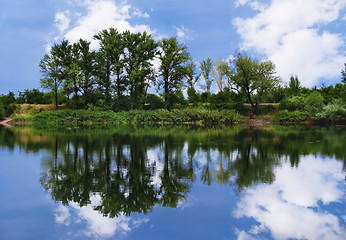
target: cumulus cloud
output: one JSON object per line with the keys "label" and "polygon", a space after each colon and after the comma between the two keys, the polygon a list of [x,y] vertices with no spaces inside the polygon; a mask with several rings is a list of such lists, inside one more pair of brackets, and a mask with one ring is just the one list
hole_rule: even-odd
{"label": "cumulus cloud", "polygon": [[299,168],[293,168],[287,163],[277,170],[276,175],[276,179],[272,185],[260,185],[254,188],[248,190],[240,200],[234,213],[235,218],[250,217],[255,219],[260,224],[252,226],[249,232],[241,230],[236,231],[240,240],[247,236],[255,237],[260,234],[269,230],[275,239],[343,239],[346,233],[342,226],[340,225],[338,217],[321,209],[319,204],[326,205],[332,202],[340,202],[343,198],[343,192],[340,186],[343,182],[342,162],[332,159],[317,159],[312,156],[302,158]]}
{"label": "cumulus cloud", "polygon": [[320,79],[324,78],[331,79],[335,78],[338,80],[343,63],[345,59],[342,50],[344,46],[344,40],[342,35],[323,31],[324,27],[343,17],[341,14],[346,6],[346,1],[342,0],[272,0],[268,6],[264,5],[252,0],[238,0],[235,6],[249,5],[251,8],[259,11],[254,17],[245,19],[238,17],[233,19],[233,23],[242,39],[241,48],[245,50],[254,50],[258,53],[266,55],[270,59],[276,64],[278,72],[284,79],[288,80],[291,75],[298,75],[304,86],[311,87],[317,84]]}
{"label": "cumulus cloud", "polygon": [[81,38],[92,42],[92,48],[97,48],[97,43],[93,38],[93,36],[103,29],[107,29],[111,27],[115,28],[121,31],[129,30],[133,32],[141,32],[146,31],[153,34],[153,32],[148,25],[136,24],[135,26],[128,21],[134,17],[148,18],[149,14],[141,12],[139,9],[135,8],[125,2],[119,3],[114,0],[89,0],[87,1],[78,1],[70,2],[69,7],[74,10],[69,9],[56,13],[55,20],[55,24],[59,31],[59,38],[63,37],[71,42],[76,42]]}

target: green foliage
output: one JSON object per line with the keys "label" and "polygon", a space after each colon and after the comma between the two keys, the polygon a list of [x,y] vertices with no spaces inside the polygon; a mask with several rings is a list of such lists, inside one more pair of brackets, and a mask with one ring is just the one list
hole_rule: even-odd
{"label": "green foliage", "polygon": [[229,66],[227,61],[225,60],[219,59],[216,64],[214,68],[212,70],[212,75],[215,82],[216,82],[220,92],[224,90],[225,85],[224,82],[226,77],[227,79],[230,73],[230,66]]}
{"label": "green foliage", "polygon": [[200,63],[201,75],[203,76],[205,83],[206,84],[201,87],[205,89],[207,93],[210,93],[210,91],[213,79],[210,78],[210,75],[212,71],[213,63],[211,59],[209,58],[206,59],[208,60],[204,60]]}
{"label": "green foliage", "polygon": [[1,95],[0,98],[0,106],[1,118],[7,117],[12,115],[15,112],[16,108],[16,100],[15,96],[13,92],[10,92],[6,95]]}
{"label": "green foliage", "polygon": [[298,76],[293,77],[292,75],[290,79],[288,91],[290,96],[298,96],[300,92],[301,87],[300,82],[298,79]]}
{"label": "green foliage", "polygon": [[148,124],[159,123],[167,124],[168,123],[173,123],[177,124],[181,123],[204,124],[231,124],[240,122],[242,119],[240,115],[233,110],[222,110],[192,109],[188,109],[174,109],[170,111],[162,109],[152,110],[136,110],[117,112],[106,111],[102,112],[95,112],[83,110],[48,111],[39,113],[33,116],[32,120],[33,124],[75,124],[79,125],[102,124],[146,123]]}
{"label": "green foliage", "polygon": [[309,117],[314,118],[315,118],[316,114],[320,112],[322,109],[324,105],[323,101],[324,101],[323,97],[320,92],[314,91],[313,91],[306,97],[304,110],[308,115]]}
{"label": "green foliage", "polygon": [[187,90],[188,97],[188,101],[191,103],[196,103],[200,101],[200,94],[196,91],[194,87],[189,87]]}
{"label": "green foliage", "polygon": [[257,114],[259,104],[262,102],[263,95],[265,95],[270,89],[275,88],[279,81],[279,78],[275,74],[275,65],[271,61],[267,61],[259,62],[241,54],[238,54],[237,58],[234,61],[234,67],[233,72],[230,77],[232,83],[237,91],[242,93],[249,103],[250,103],[253,110],[253,114]]}
{"label": "green foliage", "polygon": [[216,94],[212,94],[210,98],[210,106],[208,106],[212,109],[234,109],[235,105],[235,104],[232,100],[232,92],[230,92],[227,88],[225,91],[221,91]]}
{"label": "green foliage", "polygon": [[159,72],[159,76],[158,85],[159,89],[163,89],[163,95],[165,103],[165,107],[170,110],[174,103],[171,98],[175,95],[174,92],[180,91],[183,85],[183,79],[187,76],[188,72],[188,61],[190,60],[190,56],[185,45],[181,44],[177,42],[176,38],[172,38],[168,39],[163,39],[159,44],[161,51],[159,57],[160,63]]}
{"label": "green foliage", "polygon": [[307,117],[305,113],[298,110],[293,111],[291,112],[287,110],[280,110],[282,111],[278,111],[272,118],[273,121],[280,122],[296,122],[303,121],[307,119]]}
{"label": "green foliage", "polygon": [[324,106],[322,112],[318,113],[316,116],[316,118],[321,119],[326,119],[334,121],[345,121],[346,119],[346,107],[342,100],[340,99],[335,99],[333,102],[328,104],[329,105]]}
{"label": "green foliage", "polygon": [[158,96],[154,94],[147,94],[145,102],[145,109],[149,110],[159,109],[164,107],[164,104],[161,98]]}
{"label": "green foliage", "polygon": [[293,97],[284,98],[280,103],[279,109],[282,110],[294,111],[297,110],[302,111],[304,110],[305,102],[303,98],[299,96],[291,96]]}
{"label": "green foliage", "polygon": [[46,104],[50,103],[49,97],[43,92],[42,92],[38,89],[34,89],[28,90],[30,89],[26,89],[22,92],[19,92],[19,96],[16,100],[16,102],[21,104],[25,103],[32,104]]}
{"label": "green foliage", "polygon": [[203,103],[209,102],[210,99],[212,95],[211,96],[210,92],[203,92],[202,94],[201,92],[200,98]]}
{"label": "green foliage", "polygon": [[0,101],[0,120],[4,119],[5,117],[5,112],[4,108],[1,103]]}

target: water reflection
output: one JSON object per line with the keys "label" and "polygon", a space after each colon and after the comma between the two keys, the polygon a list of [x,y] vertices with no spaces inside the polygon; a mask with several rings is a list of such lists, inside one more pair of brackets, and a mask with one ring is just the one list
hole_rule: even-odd
{"label": "water reflection", "polygon": [[[272,184],[268,185],[263,184],[250,189],[241,197],[234,212],[236,218],[246,217],[253,218],[259,223],[250,227],[248,231],[242,230],[238,230],[238,239],[257,239],[261,234],[269,231],[275,239],[342,239],[346,236],[344,216],[333,215],[326,210],[326,207],[333,202],[339,203],[342,207],[342,202],[345,198],[345,193],[342,187],[343,182],[339,180],[343,178],[342,167],[342,163],[333,159],[317,159],[312,156],[308,156],[301,159],[299,168],[292,168],[286,163],[277,169],[275,174],[276,178]],[[342,213],[345,214],[345,208]]]}
{"label": "water reflection", "polygon": [[55,221],[59,224],[67,226],[80,224],[85,221],[87,224],[86,228],[83,228],[75,233],[72,233],[77,237],[83,239],[83,237],[96,238],[96,239],[114,237],[120,237],[125,235],[133,229],[137,228],[149,221],[149,218],[145,217],[134,219],[128,216],[122,215],[112,218],[107,217],[95,210],[95,206],[99,206],[101,199],[100,195],[96,194],[90,197],[90,204],[81,207],[77,203],[73,202],[69,202],[68,206],[60,205],[57,208],[55,215]]}
{"label": "water reflection", "polygon": [[[346,132],[344,127],[323,128],[315,127],[273,127],[269,129],[229,128],[199,129],[189,129],[180,127],[160,128],[140,128],[124,126],[120,128],[89,130],[60,129],[56,131],[48,131],[17,128],[13,130],[4,129],[0,130],[0,146],[10,149],[20,148],[27,152],[45,152],[41,162],[43,169],[40,180],[41,184],[58,204],[54,219],[59,225],[69,226],[82,221],[87,222],[87,227],[79,234],[83,236],[107,237],[127,234],[133,229],[149,225],[151,214],[143,215],[154,211],[155,206],[175,208],[195,207],[191,193],[194,183],[199,182],[212,187],[216,185],[228,185],[239,193],[233,196],[238,199],[231,214],[235,219],[234,236],[240,239],[272,238],[277,239],[340,239],[345,233],[346,220],[345,201],[345,171],[346,155],[345,146]],[[246,228],[238,227],[236,219],[255,219],[256,223],[249,221]]]}

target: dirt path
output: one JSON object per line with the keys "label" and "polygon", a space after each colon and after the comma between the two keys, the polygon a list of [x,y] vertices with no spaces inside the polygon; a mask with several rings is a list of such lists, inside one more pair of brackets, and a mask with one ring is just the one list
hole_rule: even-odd
{"label": "dirt path", "polygon": [[12,127],[13,121],[11,118],[5,118],[4,120],[0,121],[0,125],[4,126],[4,127],[8,128]]}

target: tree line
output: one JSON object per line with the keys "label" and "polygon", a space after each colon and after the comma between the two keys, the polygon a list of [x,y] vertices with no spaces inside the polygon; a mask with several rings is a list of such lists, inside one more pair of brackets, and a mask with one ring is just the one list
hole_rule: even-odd
{"label": "tree line", "polygon": [[[315,93],[315,99],[323,100],[318,111],[336,99],[341,107],[345,108],[346,82],[345,78],[346,66],[342,73],[342,83],[331,86],[323,86],[319,89],[315,88],[311,89],[301,87],[297,76],[292,76],[289,84],[283,84],[280,78],[276,75],[275,66],[271,61],[259,61],[240,53],[232,61],[220,59],[215,63],[209,58],[197,63],[193,61],[185,45],[178,42],[176,38],[171,38],[155,41],[151,35],[145,32],[141,33],[133,33],[129,31],[120,32],[112,27],[101,31],[93,37],[99,43],[98,50],[94,50],[90,47],[91,42],[81,39],[74,44],[66,40],[54,44],[49,52],[45,54],[39,65],[43,77],[40,81],[41,87],[50,93],[42,93],[38,89],[26,90],[18,96],[17,103],[49,103],[53,99],[57,109],[59,104],[67,104],[69,108],[76,109],[107,110],[118,111],[136,109],[183,108],[190,107],[216,109],[235,109],[242,114],[250,111],[243,105],[247,102],[251,108],[250,114],[260,114],[264,110],[259,106],[263,102],[269,102],[282,103],[283,109],[289,111],[298,109],[287,107],[292,102],[300,101],[300,108],[306,104],[308,96]],[[14,110],[6,103],[17,101],[11,96],[1,96],[0,103],[7,114]],[[218,87],[218,93],[212,93],[212,87],[213,83]],[[155,94],[147,92],[151,86],[155,88]],[[184,96],[183,90],[187,91],[187,100]],[[199,93],[197,86],[204,91]]]}
{"label": "tree line", "polygon": [[[161,102],[165,108],[170,109],[177,103],[181,103],[183,98],[182,89],[186,87],[190,103],[198,100],[198,94],[194,86],[202,75],[204,80],[205,98],[209,96],[213,80],[217,83],[220,92],[225,91],[234,91],[234,95],[240,95],[249,102],[256,113],[264,93],[277,85],[280,79],[275,75],[275,65],[270,61],[259,62],[241,54],[231,63],[221,59],[214,65],[210,58],[200,62],[200,72],[197,74],[197,64],[191,58],[186,46],[177,42],[176,38],[163,39],[157,42],[148,33],[133,33],[126,31],[121,33],[113,28],[99,32],[94,38],[99,42],[99,51],[92,50],[88,41],[81,39],[76,43],[71,44],[66,40],[53,45],[50,52],[46,54],[40,63],[40,69],[45,78],[41,78],[41,87],[55,93],[55,104],[58,105],[59,92],[68,98],[70,103],[73,107],[80,108],[91,104],[99,106],[106,106],[114,110],[143,109],[146,102],[152,103],[156,101],[156,105]],[[149,86],[155,86],[160,97],[148,94]],[[158,64],[156,72],[154,68],[155,60]]]}

